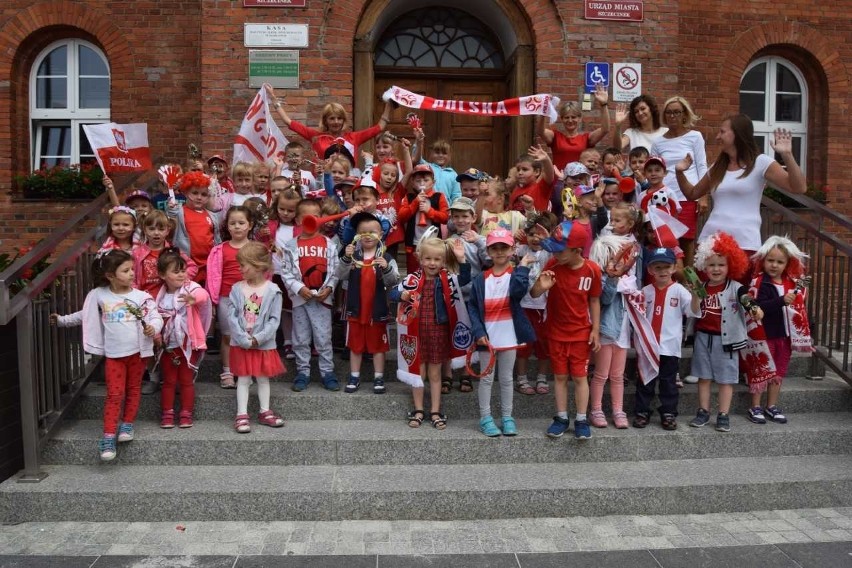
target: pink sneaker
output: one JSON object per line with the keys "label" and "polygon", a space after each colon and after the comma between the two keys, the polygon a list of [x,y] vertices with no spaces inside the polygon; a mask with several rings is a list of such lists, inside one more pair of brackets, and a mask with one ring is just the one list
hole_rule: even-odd
{"label": "pink sneaker", "polygon": [[179,414],[178,428],[191,428],[193,425],[193,419],[192,412],[187,410],[183,410]]}
{"label": "pink sneaker", "polygon": [[594,410],[589,414],[591,426],[592,425],[597,428],[606,428],[608,424],[605,416],[603,412],[599,410]]}
{"label": "pink sneaker", "polygon": [[174,428],[175,424],[175,415],[174,410],[167,410],[162,412],[160,424],[160,427],[164,429],[170,429]]}
{"label": "pink sneaker", "polygon": [[629,426],[627,415],[622,411],[614,412],[613,416],[614,424],[617,429],[627,429]]}
{"label": "pink sneaker", "polygon": [[284,426],[285,422],[283,418],[270,409],[258,415],[258,422],[263,425],[265,425],[276,428]]}

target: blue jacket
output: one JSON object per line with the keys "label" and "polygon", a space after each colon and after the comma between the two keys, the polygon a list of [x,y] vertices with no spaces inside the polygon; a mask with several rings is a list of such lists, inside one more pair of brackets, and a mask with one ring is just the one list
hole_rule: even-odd
{"label": "blue jacket", "polygon": [[[510,280],[510,305],[516,336],[519,343],[533,343],[536,339],[533,328],[520,303],[529,289],[529,267],[523,266],[514,267]],[[469,301],[467,306],[470,317],[474,341],[487,336],[484,323],[485,316],[484,312],[485,274],[480,272],[473,280],[471,288]]]}
{"label": "blue jacket", "polygon": [[604,274],[603,279],[602,293],[600,299],[601,306],[600,325],[600,335],[617,340],[621,332],[623,320],[625,316],[624,300],[621,294],[617,292],[618,278],[613,278]]}
{"label": "blue jacket", "polygon": [[[448,310],[444,300],[444,296],[442,290],[442,284],[440,278],[436,276],[435,288],[436,318],[437,324],[449,324]],[[471,266],[467,263],[459,264],[459,272],[457,276],[459,286],[463,287],[471,281]],[[393,302],[401,302],[402,282],[398,286],[389,291],[389,299]],[[425,307],[421,305],[421,310]]]}

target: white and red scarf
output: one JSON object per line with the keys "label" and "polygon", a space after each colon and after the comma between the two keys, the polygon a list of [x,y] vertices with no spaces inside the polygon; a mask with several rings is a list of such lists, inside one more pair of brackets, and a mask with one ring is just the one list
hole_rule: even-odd
{"label": "white and red scarf", "polygon": [[[770,384],[780,384],[781,378],[777,376],[777,371],[766,341],[765,329],[761,323],[754,320],[749,310],[745,311],[747,334],[748,332],[746,347],[738,351],[742,370],[744,372],[750,393],[763,393]],[[762,276],[761,275],[751,280],[749,288],[749,295],[753,298],[757,298]]]}
{"label": "white and red scarf", "polygon": [[647,384],[659,375],[659,342],[657,336],[652,327],[651,322],[647,317],[643,292],[636,285],[636,277],[622,276],[617,285],[617,290],[625,300],[626,313],[633,331],[633,344],[636,351],[638,371],[643,384]]}
{"label": "white and red scarf", "polygon": [[541,115],[549,117],[551,122],[556,122],[558,118],[557,108],[560,102],[560,98],[547,94],[536,94],[496,101],[483,102],[479,101],[451,100],[436,99],[431,97],[415,93],[394,85],[387,89],[382,96],[384,101],[392,101],[402,106],[417,109],[483,116],[512,116]]}
{"label": "white and red scarf", "polygon": [[[404,278],[400,285],[402,290],[409,292],[410,300],[399,302],[397,320],[397,347],[398,361],[397,378],[415,388],[422,388],[424,385],[420,371],[421,367],[419,328],[419,316],[421,308],[434,310],[436,306],[421,306],[422,290],[427,278],[422,274],[422,268]],[[447,308],[451,338],[451,355],[453,368],[461,368],[465,366],[465,356],[468,348],[472,343],[472,331],[469,316],[462,298],[461,288],[456,275],[449,274],[445,269],[439,275],[444,303]]]}

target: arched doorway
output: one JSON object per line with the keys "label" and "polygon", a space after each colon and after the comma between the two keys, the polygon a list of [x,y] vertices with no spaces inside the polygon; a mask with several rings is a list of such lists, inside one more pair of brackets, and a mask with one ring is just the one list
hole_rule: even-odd
{"label": "arched doorway", "polygon": [[[530,34],[525,20],[512,0],[473,0],[462,7],[436,6],[434,2],[394,2],[387,0],[375,0],[367,6],[359,24],[355,47],[355,127],[372,124],[378,119],[381,108],[380,94],[389,86],[395,84],[410,90],[443,99],[491,101],[533,92],[534,72]],[[473,166],[503,177],[508,170],[509,163],[526,148],[532,138],[532,120],[528,118],[497,118],[419,111],[427,138],[427,145],[439,137],[450,141],[453,148],[453,166],[458,170]],[[406,134],[411,131],[405,123],[406,110],[399,109],[389,131]]]}

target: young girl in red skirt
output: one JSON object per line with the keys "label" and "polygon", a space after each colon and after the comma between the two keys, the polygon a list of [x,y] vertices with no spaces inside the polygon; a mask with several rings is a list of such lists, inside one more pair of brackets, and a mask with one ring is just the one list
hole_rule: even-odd
{"label": "young girl in red skirt", "polygon": [[260,410],[258,423],[273,427],[284,426],[284,419],[270,408],[270,377],[284,374],[285,370],[276,348],[275,336],[279,323],[282,306],[282,295],[280,289],[267,278],[272,265],[270,252],[262,244],[252,241],[243,246],[236,256],[244,279],[234,285],[229,295],[228,318],[231,330],[230,340],[231,354],[230,364],[232,371],[237,377],[237,402],[238,410],[235,422],[235,430],[240,433],[250,432],[250,427],[247,406],[252,376],[256,377]]}

